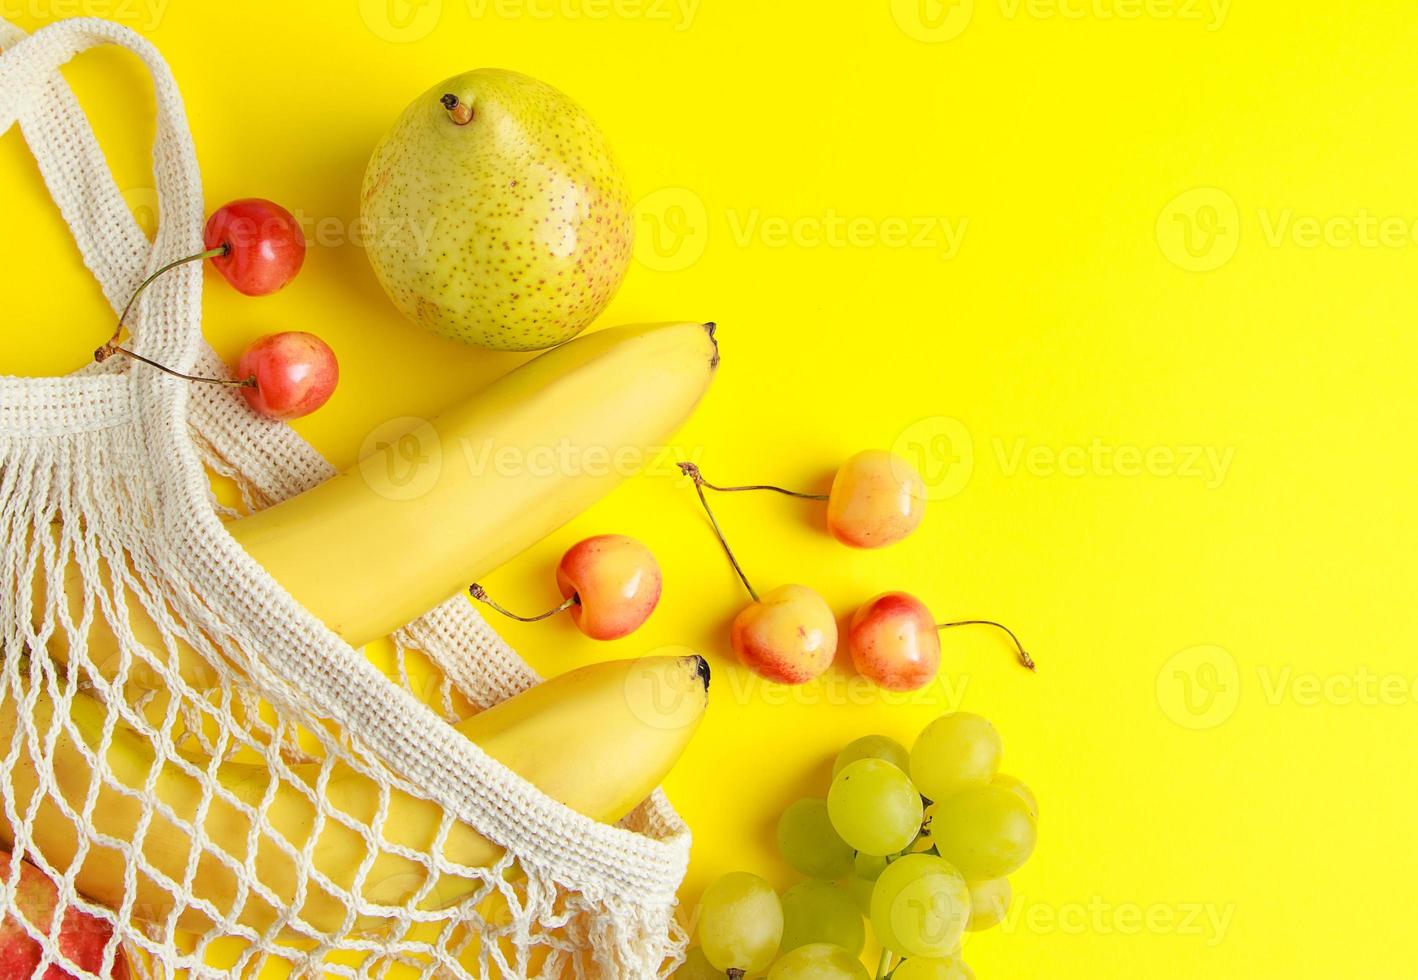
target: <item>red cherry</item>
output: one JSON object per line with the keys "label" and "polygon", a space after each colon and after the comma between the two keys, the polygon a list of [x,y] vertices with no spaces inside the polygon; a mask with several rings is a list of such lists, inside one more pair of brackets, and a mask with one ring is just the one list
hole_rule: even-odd
{"label": "red cherry", "polygon": [[266,199],[248,198],[228,203],[215,211],[206,225],[204,240],[207,251],[224,247],[225,253],[212,256],[212,263],[239,292],[251,296],[268,295],[281,289],[293,279],[303,264],[306,246],[302,230],[289,211]]}
{"label": "red cherry", "polygon": [[616,534],[593,536],[577,543],[563,555],[556,572],[557,586],[565,598],[576,600],[568,609],[573,621],[586,636],[600,640],[618,639],[633,632],[647,620],[659,601],[662,585],[661,571],[650,549],[634,538]]}
{"label": "red cherry", "polygon": [[255,378],[254,385],[240,388],[249,404],[257,413],[271,418],[287,420],[307,415],[326,403],[338,383],[338,365],[333,350],[319,338],[307,332],[289,331],[264,336],[253,343],[239,358],[236,374],[240,378]]}
{"label": "red cherry", "polygon": [[928,608],[919,599],[905,592],[888,592],[877,596],[859,608],[852,618],[848,631],[848,645],[857,671],[884,689],[896,691],[913,691],[922,688],[936,676],[940,662],[940,643],[936,624]]}
{"label": "red cherry", "polygon": [[[31,937],[19,920],[21,916],[39,933],[52,935],[59,896],[57,887],[46,874],[26,861],[21,861],[13,905],[4,915],[0,927],[0,977],[32,977],[42,957],[41,945]],[[71,906],[66,911],[55,937],[61,952],[83,970],[97,975],[102,970],[105,948],[112,940],[112,927],[108,922]],[[129,973],[126,957],[119,948],[108,976],[113,980],[127,980]],[[50,964],[42,975],[43,980],[71,980],[72,974],[56,964]],[[8,877],[14,856],[0,850],[0,873]]]}

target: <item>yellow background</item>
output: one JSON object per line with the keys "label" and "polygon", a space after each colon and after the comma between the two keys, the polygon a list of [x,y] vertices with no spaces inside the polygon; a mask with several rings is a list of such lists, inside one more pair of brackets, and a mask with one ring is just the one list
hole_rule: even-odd
{"label": "yellow background", "polygon": [[[803,690],[771,690],[731,664],[726,625],[744,600],[688,489],[664,472],[636,480],[485,582],[510,605],[531,609],[555,599],[551,569],[562,549],[589,532],[624,531],[650,542],[666,570],[663,606],[640,634],[607,646],[582,639],[566,621],[505,631],[543,672],[677,642],[704,649],[717,670],[710,718],[667,788],[697,834],[686,905],[720,872],[745,867],[790,885],[771,838],[776,814],[799,795],[824,792],[828,760],[843,741],[876,730],[905,739],[955,703],[993,718],[1006,738],[1006,767],[1042,798],[1041,845],[1016,880],[1016,913],[1003,929],[970,939],[965,953],[981,977],[1411,977],[1417,746],[1413,619],[1415,298],[1418,133],[1413,107],[1418,11],[1407,4],[1172,0],[875,0],[851,4],[584,0],[347,0],[317,4],[135,0],[0,0],[0,9],[27,29],[72,13],[116,16],[152,37],[170,61],[186,96],[210,207],[236,196],[268,195],[307,217],[313,245],[302,277],[274,299],[244,300],[209,272],[204,330],[226,356],[272,329],[313,329],[338,350],[344,378],[331,404],[296,426],[337,463],[351,462],[366,432],[390,416],[431,413],[519,361],[434,339],[399,319],[348,236],[366,155],[399,109],[438,78],[482,64],[517,68],[558,84],[590,109],[618,149],[642,208],[638,260],[603,323],[673,318],[717,319],[725,360],[713,390],[681,437],[712,479],[824,487],[837,461],[861,447],[916,451],[937,498],[915,537],[882,553],[853,553],[829,540],[814,505],[769,496],[720,499],[719,514],[757,585],[799,581],[816,586],[842,615],[884,588],[913,590],[941,617],[998,616],[1021,633],[1041,665],[1030,677],[989,630],[946,634],[943,683],[906,701],[852,685],[847,666]],[[75,368],[109,332],[111,317],[81,266],[16,131],[0,143],[0,279],[7,288],[0,370],[37,375]],[[101,51],[69,70],[135,208],[150,208],[151,96],[133,58]]]}

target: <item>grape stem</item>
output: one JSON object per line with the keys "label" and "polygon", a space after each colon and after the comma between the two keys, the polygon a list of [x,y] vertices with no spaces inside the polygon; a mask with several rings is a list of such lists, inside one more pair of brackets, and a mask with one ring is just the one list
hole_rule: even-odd
{"label": "grape stem", "polygon": [[744,969],[736,968],[731,968],[726,971],[727,977],[731,980],[743,980],[745,973]]}
{"label": "grape stem", "polygon": [[1022,666],[1031,671],[1037,671],[1036,664],[1032,657],[1025,649],[1013,631],[1006,626],[998,622],[989,620],[966,620],[935,624],[938,630],[962,626],[979,625],[985,625],[995,627],[1005,632],[1014,644],[1017,652],[1017,657]]}
{"label": "grape stem", "polygon": [[579,604],[579,595],[574,594],[554,608],[538,615],[527,617],[518,615],[509,611],[491,599],[484,588],[479,583],[473,583],[469,588],[469,592],[472,597],[484,603],[503,615],[519,622],[528,623],[533,623],[542,621],[559,614]]}
{"label": "grape stem", "polygon": [[759,601],[759,595],[750,583],[727,541],[707,500],[704,490],[705,486],[715,489],[721,489],[706,483],[697,465],[691,462],[678,462],[678,466],[684,475],[690,478],[694,485],[700,501],[710,521],[713,530],[732,566],[754,602]]}
{"label": "grape stem", "polygon": [[891,959],[891,954],[889,949],[883,949],[876,973],[876,980],[883,980],[890,973]]}

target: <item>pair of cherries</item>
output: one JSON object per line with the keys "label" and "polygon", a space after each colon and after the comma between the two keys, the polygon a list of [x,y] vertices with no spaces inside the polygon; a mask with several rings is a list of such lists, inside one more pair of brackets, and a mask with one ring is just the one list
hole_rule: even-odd
{"label": "pair of cherries", "polygon": [[266,417],[288,420],[311,413],[327,402],[338,382],[338,365],[333,351],[319,337],[303,331],[288,331],[262,336],[247,348],[236,363],[235,379],[207,378],[183,374],[118,345],[126,318],[140,295],[156,279],[174,268],[191,262],[209,260],[236,290],[247,296],[263,296],[279,291],[293,279],[303,265],[306,247],[303,231],[289,211],[268,200],[250,197],[225,204],[210,216],[204,232],[204,251],[167,263],[140,284],[124,309],[112,338],[94,353],[99,362],[119,353],[186,380],[238,388],[254,411]]}
{"label": "pair of cherries", "polygon": [[[744,664],[764,678],[780,683],[801,684],[820,676],[832,664],[838,645],[837,619],[819,592],[802,585],[782,585],[760,596],[750,583],[734,555],[708,503],[705,491],[732,492],[764,490],[810,500],[827,501],[827,528],[838,541],[855,548],[880,548],[909,536],[921,522],[925,510],[926,488],[918,471],[901,456],[881,450],[866,450],[851,457],[837,470],[829,494],[802,493],[767,484],[723,487],[708,482],[694,463],[679,463],[681,469],[692,481],[718,540],[753,601],[733,619],[730,638],[733,649]],[[1005,631],[1014,643],[1021,664],[1033,671],[1034,662],[1007,626],[986,619],[937,623],[923,602],[907,592],[895,591],[879,594],[858,609],[849,623],[847,642],[856,670],[879,686],[894,691],[915,691],[936,677],[940,662],[939,630],[968,625],[988,625]]]}

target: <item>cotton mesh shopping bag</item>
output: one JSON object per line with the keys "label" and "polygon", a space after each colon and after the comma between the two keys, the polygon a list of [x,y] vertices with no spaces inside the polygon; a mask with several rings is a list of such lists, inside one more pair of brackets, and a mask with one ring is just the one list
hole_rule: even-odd
{"label": "cotton mesh shopping bag", "polygon": [[[453,693],[483,708],[533,686],[539,680],[459,596],[396,633],[400,669],[392,681],[297,604],[225,531],[208,472],[234,479],[249,509],[279,501],[331,477],[331,466],[286,425],[256,417],[231,389],[189,384],[123,357],[55,378],[0,377],[0,671],[0,836],[13,854],[0,903],[43,947],[43,962],[89,978],[39,922],[29,922],[14,901],[22,859],[37,867],[59,888],[60,911],[74,907],[113,924],[103,976],[122,950],[131,970],[143,976],[320,975],[359,977],[653,977],[664,973],[685,942],[672,910],[688,859],[688,830],[658,792],[618,826],[601,825],[547,798],[452,728]],[[28,37],[0,19],[0,133],[17,123],[86,262],[116,312],[152,270],[201,249],[203,205],[194,151],[177,87],[157,50],[128,29],[96,19],[55,22]],[[157,112],[153,165],[159,217],[153,242],[136,225],[59,66],[100,43],[134,51],[152,74]],[[131,350],[180,371],[210,376],[225,370],[200,335],[201,268],[189,263],[155,280],[129,318]],[[424,850],[398,844],[387,818],[392,793],[437,803],[436,843]],[[505,851],[490,868],[452,864],[437,846],[455,825],[468,824]],[[403,659],[417,650],[441,671],[440,711],[415,696]],[[330,785],[348,776],[375,788],[363,813],[330,802]],[[450,873],[469,880],[452,907],[429,908],[431,881]],[[373,880],[372,869],[392,851],[407,881]],[[246,848],[217,847],[204,827],[239,831]],[[329,835],[348,849],[336,870],[315,845]],[[179,651],[196,651],[204,666],[200,685],[180,668]],[[221,766],[239,759],[252,778],[232,781]],[[173,773],[184,793],[158,790],[165,773]],[[177,831],[191,846],[163,850]],[[100,659],[93,637],[110,636]]]}

